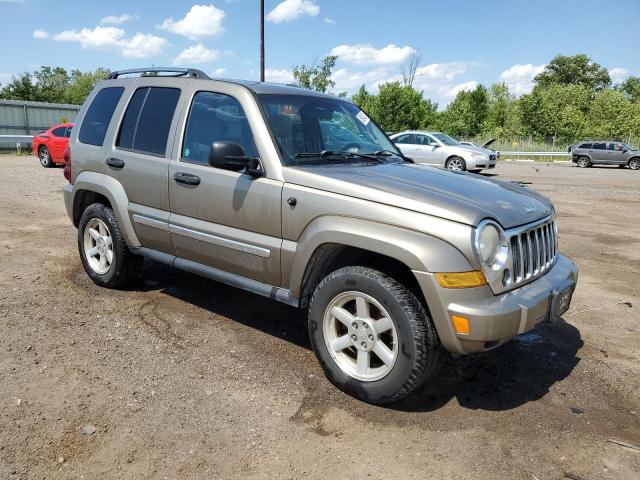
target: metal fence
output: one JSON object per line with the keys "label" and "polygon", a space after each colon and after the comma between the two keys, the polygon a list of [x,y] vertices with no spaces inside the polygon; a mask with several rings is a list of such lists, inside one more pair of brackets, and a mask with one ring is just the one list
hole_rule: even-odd
{"label": "metal fence", "polygon": [[22,145],[30,144],[33,134],[46,130],[57,123],[70,122],[74,121],[80,109],[80,105],[50,103],[0,99],[0,149],[16,148],[16,140],[11,137],[20,137]]}

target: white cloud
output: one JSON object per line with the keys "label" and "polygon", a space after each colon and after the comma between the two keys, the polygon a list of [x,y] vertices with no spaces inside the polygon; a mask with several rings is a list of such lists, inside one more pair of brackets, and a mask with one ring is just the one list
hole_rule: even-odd
{"label": "white cloud", "polygon": [[331,17],[329,16],[325,16],[323,20],[325,22],[323,23],[332,24],[337,24],[337,21]]}
{"label": "white cloud", "polygon": [[369,71],[353,71],[343,68],[333,72],[331,78],[335,83],[334,90],[338,92],[355,92],[364,84],[367,89],[371,91],[376,91],[379,84],[394,81],[401,81],[401,75],[393,75],[385,68],[379,68]]}
{"label": "white cloud", "polygon": [[453,61],[453,62],[429,64],[416,69],[416,78],[423,77],[424,79],[437,80],[445,80],[450,81],[459,76],[467,72],[469,68],[475,65],[473,62]]}
{"label": "white cloud", "polygon": [[302,16],[317,16],[320,10],[319,6],[315,4],[314,0],[285,0],[280,3],[271,11],[267,15],[267,20],[276,24],[284,22],[289,22],[297,19]]}
{"label": "white cloud", "polygon": [[40,29],[36,29],[33,33],[33,38],[38,39],[45,39],[49,38],[49,35],[47,31]]}
{"label": "white cloud", "polygon": [[139,18],[135,15],[129,14],[124,14],[122,15],[110,15],[105,17],[100,20],[100,23],[105,24],[109,24],[120,25],[132,20],[135,18]]}
{"label": "white cloud", "polygon": [[123,29],[115,27],[106,27],[98,26],[93,29],[84,28],[80,30],[71,30],[63,31],[52,38],[57,41],[62,41],[79,42],[81,47],[85,49],[106,50],[117,51],[123,56],[129,58],[141,58],[159,55],[167,42],[164,38],[149,34],[137,33],[131,37],[126,37],[126,33]]}
{"label": "white cloud", "polygon": [[623,82],[629,75],[629,70],[625,68],[617,67],[613,67],[609,72],[610,77],[613,83],[615,84]]}
{"label": "white cloud", "polygon": [[0,73],[0,85],[6,84],[6,83],[10,82],[13,76],[12,74],[6,73]]}
{"label": "white cloud", "polygon": [[292,72],[292,70],[284,69],[273,69],[267,68],[265,71],[265,79],[267,82],[284,83],[293,83],[294,79]]}
{"label": "white cloud", "polygon": [[533,81],[534,77],[543,71],[546,65],[520,64],[516,64],[505,70],[500,74],[499,79],[507,85],[512,93],[519,95],[529,93],[533,88]]}
{"label": "white cloud", "polygon": [[467,81],[454,86],[447,92],[447,96],[451,97],[455,97],[459,92],[464,91],[470,91],[475,89],[479,84],[477,81],[471,80],[473,81]]}
{"label": "white cloud", "polygon": [[198,64],[211,62],[217,59],[219,55],[219,52],[205,48],[202,44],[197,44],[184,49],[173,61],[173,65],[181,65]]}
{"label": "white cloud", "polygon": [[405,61],[414,51],[413,47],[407,46],[399,47],[391,43],[385,47],[378,49],[368,44],[357,44],[353,45],[339,45],[331,50],[330,55],[337,55],[340,61],[360,65],[387,64],[399,64]]}
{"label": "white cloud", "polygon": [[218,67],[220,68],[216,68],[212,73],[213,77],[223,77],[225,74],[227,70],[227,68],[225,67]]}
{"label": "white cloud", "polygon": [[222,25],[226,13],[212,5],[193,5],[185,17],[175,22],[173,18],[166,18],[158,27],[176,34],[184,36],[193,40],[205,37],[217,36],[225,31]]}

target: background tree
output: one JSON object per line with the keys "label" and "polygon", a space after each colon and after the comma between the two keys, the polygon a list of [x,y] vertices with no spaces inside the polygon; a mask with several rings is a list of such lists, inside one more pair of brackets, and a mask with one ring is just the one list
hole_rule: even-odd
{"label": "background tree", "polygon": [[640,102],[640,76],[631,76],[624,81],[620,84],[615,87],[624,94],[626,98],[632,102]]}
{"label": "background tree", "polygon": [[326,56],[319,66],[315,62],[309,67],[303,65],[293,67],[293,75],[296,85],[308,89],[326,93],[328,89],[335,87],[335,82],[330,78],[338,57],[336,56]]}
{"label": "background tree", "polygon": [[405,86],[412,87],[414,82],[417,70],[421,60],[421,56],[420,52],[413,49],[406,62],[401,65],[401,73],[403,80],[403,85]]}
{"label": "background tree", "polygon": [[440,117],[440,128],[453,136],[469,137],[478,135],[483,131],[485,122],[489,111],[489,98],[487,90],[484,86],[479,85],[471,91],[463,90],[459,92]]}
{"label": "background tree", "polygon": [[587,87],[594,91],[610,86],[611,80],[607,69],[592,61],[587,55],[581,54],[570,56],[558,55],[552,59],[542,72],[535,77],[535,81],[538,86],[545,88],[554,85],[582,85]]}
{"label": "background tree", "polygon": [[93,72],[88,72],[84,73],[78,70],[73,70],[71,73],[71,79],[64,96],[64,102],[72,104],[82,104],[97,83],[108,78],[110,73],[109,69],[99,68]]}

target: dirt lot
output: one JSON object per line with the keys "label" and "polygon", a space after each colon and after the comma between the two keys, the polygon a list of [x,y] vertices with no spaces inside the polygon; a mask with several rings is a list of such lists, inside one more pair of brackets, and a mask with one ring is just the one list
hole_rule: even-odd
{"label": "dirt lot", "polygon": [[560,479],[568,472],[586,479],[640,479],[640,451],[609,442],[609,438],[640,445],[640,172],[610,168],[577,169],[566,165],[500,163],[497,177],[522,181],[553,199],[558,211],[561,249],[581,267],[580,283],[564,322],[543,326],[494,352],[449,361],[431,386],[409,400],[389,408],[369,406],[344,395],[326,381],[308,345],[304,313],[259,297],[147,262],[143,277],[127,291],[111,291],[95,287],[83,272],[76,249],[76,232],[65,214],[61,194],[63,181],[61,169],[43,170],[34,157],[1,156],[0,169],[0,478],[204,478],[208,479],[355,478]]}

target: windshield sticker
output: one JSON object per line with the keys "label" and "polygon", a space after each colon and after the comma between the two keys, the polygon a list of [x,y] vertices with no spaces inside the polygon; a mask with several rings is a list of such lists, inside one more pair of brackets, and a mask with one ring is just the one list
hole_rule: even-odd
{"label": "windshield sticker", "polygon": [[366,126],[367,126],[370,121],[370,118],[362,111],[360,111],[356,116],[360,122]]}

